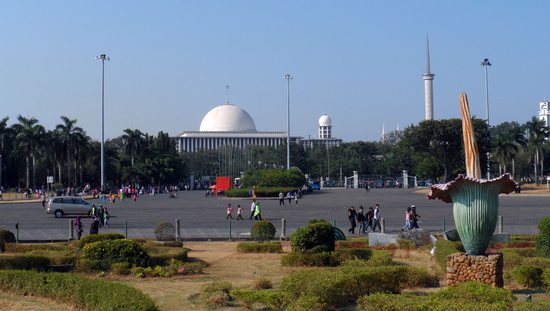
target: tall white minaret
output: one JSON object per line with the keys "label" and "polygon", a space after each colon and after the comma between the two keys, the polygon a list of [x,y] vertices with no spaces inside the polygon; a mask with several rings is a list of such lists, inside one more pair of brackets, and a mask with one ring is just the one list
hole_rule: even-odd
{"label": "tall white minaret", "polygon": [[422,76],[424,81],[425,93],[425,120],[433,120],[433,80],[435,75],[430,72],[430,61],[429,46],[428,35],[426,41],[426,71]]}

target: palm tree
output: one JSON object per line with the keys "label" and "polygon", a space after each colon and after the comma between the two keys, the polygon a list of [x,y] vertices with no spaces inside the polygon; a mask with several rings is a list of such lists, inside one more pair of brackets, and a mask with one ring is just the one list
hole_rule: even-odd
{"label": "palm tree", "polygon": [[27,118],[20,115],[17,117],[19,123],[12,126],[16,133],[15,137],[17,148],[25,155],[26,165],[26,187],[29,188],[30,184],[30,159],[32,159],[33,171],[33,186],[35,182],[35,156],[41,142],[45,134],[45,130],[43,126],[39,124],[37,119],[33,117]]}
{"label": "palm tree", "polygon": [[56,130],[60,135],[60,137],[64,144],[66,150],[67,170],[67,185],[71,185],[71,157],[74,152],[76,136],[79,135],[85,135],[84,131],[82,128],[75,126],[77,119],[70,119],[65,116],[61,116],[63,123],[56,126]]}
{"label": "palm tree", "polygon": [[[82,186],[83,184],[83,173],[82,166],[86,159],[86,155],[88,155],[91,149],[91,138],[84,133],[79,133],[75,135],[74,145],[75,159],[75,172],[78,164],[79,176],[79,185]],[[76,173],[75,175],[75,184],[76,182]]]}
{"label": "palm tree", "polygon": [[9,117],[4,117],[0,122],[0,187],[2,187],[2,185],[3,177],[2,179],[3,166],[2,162],[5,150],[5,146],[4,143],[9,134],[11,134],[11,129],[7,126],[7,122],[9,119]]}
{"label": "palm tree", "polygon": [[538,168],[540,165],[540,173],[542,177],[544,165],[543,166],[544,158],[544,152],[548,142],[546,139],[548,136],[548,129],[545,125],[543,121],[536,118],[538,117],[533,117],[531,121],[528,121],[525,125],[526,132],[527,138],[526,148],[533,160],[534,173],[535,183],[538,184],[539,183],[538,174]]}
{"label": "palm tree", "polygon": [[497,159],[499,167],[499,174],[501,175],[507,171],[506,166],[509,161],[511,161],[519,149],[517,144],[515,143],[514,139],[511,135],[501,134],[496,137],[494,144],[494,148],[493,155]]}
{"label": "palm tree", "polygon": [[134,166],[134,157],[141,155],[141,152],[145,144],[145,136],[141,131],[137,129],[133,130],[129,129],[125,129],[124,132],[125,133],[122,137],[123,143],[125,147],[125,151],[131,158],[131,165]]}

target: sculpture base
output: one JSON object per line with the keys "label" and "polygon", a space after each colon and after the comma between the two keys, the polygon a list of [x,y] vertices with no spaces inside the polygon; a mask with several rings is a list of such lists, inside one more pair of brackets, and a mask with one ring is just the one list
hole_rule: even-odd
{"label": "sculpture base", "polygon": [[456,285],[471,280],[490,285],[493,287],[503,287],[503,257],[502,253],[492,254],[485,256],[471,256],[465,253],[455,253],[447,256],[446,272],[447,284],[449,286]]}

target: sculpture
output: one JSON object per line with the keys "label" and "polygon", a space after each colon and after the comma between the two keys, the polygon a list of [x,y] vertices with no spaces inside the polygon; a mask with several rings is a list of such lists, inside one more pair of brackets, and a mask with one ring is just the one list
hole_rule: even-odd
{"label": "sculpture", "polygon": [[498,197],[501,192],[507,194],[515,190],[515,183],[507,173],[498,178],[489,180],[481,179],[481,172],[477,145],[470,116],[467,95],[462,92],[460,99],[466,168],[466,176],[460,175],[453,181],[443,184],[437,184],[432,186],[427,198],[432,200],[438,198],[447,203],[453,203],[453,214],[456,228],[466,251],[470,255],[484,255],[495,229],[498,216]]}

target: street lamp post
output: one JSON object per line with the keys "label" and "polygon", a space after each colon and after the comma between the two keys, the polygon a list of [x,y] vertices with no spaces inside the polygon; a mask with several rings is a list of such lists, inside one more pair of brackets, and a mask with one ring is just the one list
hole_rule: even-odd
{"label": "street lamp post", "polygon": [[283,78],[287,80],[287,170],[290,169],[290,80],[293,79],[293,75],[287,74]]}
{"label": "street lamp post", "polygon": [[104,182],[105,182],[104,171],[104,67],[105,61],[110,61],[110,57],[105,54],[102,54],[98,56],[97,55],[96,60],[102,61],[102,87],[101,110],[101,164],[101,182],[100,180],[101,186],[102,193],[105,189]]}
{"label": "street lamp post", "polygon": [[[481,65],[484,67],[485,71],[485,81],[486,101],[486,117],[488,128],[490,127],[489,118],[489,101],[488,80],[488,67],[492,65],[487,57],[482,61]],[[490,178],[490,153],[488,150],[487,155],[487,180],[491,179]]]}

